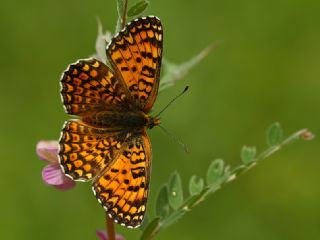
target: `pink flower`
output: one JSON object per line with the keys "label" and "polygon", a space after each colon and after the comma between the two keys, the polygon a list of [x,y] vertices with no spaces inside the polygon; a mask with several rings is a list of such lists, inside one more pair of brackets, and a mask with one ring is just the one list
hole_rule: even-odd
{"label": "pink flower", "polygon": [[60,167],[58,157],[58,147],[59,149],[58,141],[40,141],[37,143],[36,150],[37,154],[41,160],[42,160],[48,163],[48,165],[43,168],[42,173],[42,178],[45,183],[49,185],[51,185],[61,190],[65,190],[73,188],[75,186],[75,182],[69,178],[65,176],[61,168]]}
{"label": "pink flower", "polygon": [[[102,230],[97,230],[96,233],[100,240],[109,240],[108,233],[107,235],[106,231]],[[126,239],[122,236],[118,234],[116,234],[116,240],[124,240]]]}

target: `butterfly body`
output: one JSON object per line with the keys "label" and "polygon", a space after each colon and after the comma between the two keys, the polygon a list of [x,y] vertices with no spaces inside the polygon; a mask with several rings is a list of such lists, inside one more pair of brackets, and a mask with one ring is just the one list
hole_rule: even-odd
{"label": "butterfly body", "polygon": [[61,81],[61,95],[65,110],[68,114],[77,116],[80,118],[66,121],[63,127],[59,143],[59,157],[61,168],[67,176],[76,181],[92,181],[92,189],[97,199],[107,212],[110,218],[124,226],[132,228],[140,226],[145,212],[149,188],[152,152],[149,138],[146,131],[160,124],[160,118],[148,115],[155,101],[158,92],[162,51],[162,26],[158,17],[150,16],[136,19],[126,25],[126,27],[113,38],[107,47],[106,52],[111,67],[94,58],[81,60],[69,66],[62,76]]}
{"label": "butterfly body", "polygon": [[137,129],[150,128],[154,127],[160,123],[159,118],[154,118],[148,115],[141,111],[132,111],[128,110],[115,112],[113,111],[108,110],[99,112],[89,117],[83,118],[83,121],[98,127],[106,128],[110,129],[111,128],[115,129],[116,128],[124,130],[133,131]]}

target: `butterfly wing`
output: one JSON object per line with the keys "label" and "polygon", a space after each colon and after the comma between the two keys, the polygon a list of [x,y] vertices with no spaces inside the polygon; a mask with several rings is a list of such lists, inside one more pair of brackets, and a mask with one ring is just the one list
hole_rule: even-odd
{"label": "butterfly wing", "polygon": [[161,63],[163,34],[161,22],[157,17],[150,17],[139,18],[127,24],[126,27],[113,38],[107,48],[107,55],[116,73],[122,78],[131,94],[136,107],[146,113],[150,111],[153,105],[157,95],[158,89]]}
{"label": "butterfly wing", "polygon": [[116,158],[120,151],[121,147],[125,140],[125,135],[118,132],[110,132],[103,128],[97,128],[90,126],[79,120],[71,120],[66,122],[62,130],[62,131],[59,143],[60,148],[59,151],[59,156],[60,164],[65,174],[74,180],[81,181],[87,181],[92,179],[102,172],[102,170],[106,168],[111,161]]}
{"label": "butterfly wing", "polygon": [[150,141],[145,132],[141,135],[138,135],[128,138],[117,159],[111,163],[103,174],[99,176],[93,184],[93,190],[98,200],[108,213],[111,218],[122,225],[128,227],[138,227],[142,222],[146,208],[146,204],[150,179],[151,157],[151,148]]}
{"label": "butterfly wing", "polygon": [[68,69],[63,73],[61,81],[61,95],[64,106],[67,113],[72,115],[85,116],[89,115],[97,111],[101,111],[101,110],[127,104],[127,97],[126,88],[123,84],[123,82],[117,80],[112,70],[111,70],[103,63],[95,59],[88,59],[84,60],[80,60],[73,64],[69,65]]}

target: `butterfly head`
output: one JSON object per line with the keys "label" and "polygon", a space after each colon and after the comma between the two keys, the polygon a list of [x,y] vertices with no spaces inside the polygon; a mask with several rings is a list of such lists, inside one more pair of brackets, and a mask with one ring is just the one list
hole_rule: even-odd
{"label": "butterfly head", "polygon": [[160,118],[158,117],[149,117],[148,120],[147,126],[150,130],[151,129],[156,126],[160,124]]}

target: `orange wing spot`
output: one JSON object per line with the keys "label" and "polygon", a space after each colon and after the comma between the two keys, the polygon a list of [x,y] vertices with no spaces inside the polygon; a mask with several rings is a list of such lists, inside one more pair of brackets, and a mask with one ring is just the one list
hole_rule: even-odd
{"label": "orange wing spot", "polygon": [[[71,151],[71,147],[67,144],[63,144],[64,148],[64,152],[66,153],[70,151]],[[66,139],[66,141],[67,141],[67,140]]]}
{"label": "orange wing spot", "polygon": [[109,198],[109,194],[107,192],[103,192],[102,194],[101,192],[101,196],[105,199],[108,199]]}
{"label": "orange wing spot", "polygon": [[153,38],[154,36],[154,31],[150,30],[147,31],[148,37]]}
{"label": "orange wing spot", "polygon": [[79,142],[80,140],[80,136],[77,134],[72,134],[72,141],[75,142]]}
{"label": "orange wing spot", "polygon": [[97,61],[95,61],[92,66],[96,68],[98,68],[100,65],[101,64]]}
{"label": "orange wing spot", "polygon": [[119,198],[117,197],[111,197],[108,201],[108,202],[112,202],[113,204],[113,205],[117,202]]}
{"label": "orange wing spot", "polygon": [[66,84],[67,88],[67,92],[71,92],[74,91],[74,87],[70,84]]}
{"label": "orange wing spot", "polygon": [[113,51],[112,58],[115,59],[121,58],[122,59],[123,58],[120,52],[118,51],[114,52]]}
{"label": "orange wing spot", "polygon": [[150,28],[151,24],[149,23],[148,23],[144,25],[146,29],[147,28]]}
{"label": "orange wing spot", "polygon": [[80,87],[77,87],[76,91],[74,91],[74,94],[77,94],[81,95],[84,91],[84,89]]}
{"label": "orange wing spot", "polygon": [[85,164],[83,167],[83,169],[87,172],[91,171],[92,168],[90,164]]}
{"label": "orange wing spot", "polygon": [[126,37],[124,37],[126,41],[130,43],[131,44],[135,43],[134,42],[134,41],[131,34],[130,33],[128,37],[124,36]]}
{"label": "orange wing spot", "polygon": [[83,171],[80,169],[76,169],[75,171],[79,176],[83,176]]}
{"label": "orange wing spot", "polygon": [[82,81],[78,78],[74,78],[73,80],[75,85],[81,85]]}
{"label": "orange wing spot", "polygon": [[120,184],[115,181],[113,181],[109,183],[111,184],[108,185],[108,188],[115,189],[117,189],[119,185]]}
{"label": "orange wing spot", "polygon": [[78,73],[78,70],[77,69],[73,69],[72,73],[70,74],[75,75],[79,74]]}
{"label": "orange wing spot", "polygon": [[90,76],[94,78],[97,77],[98,73],[96,70],[91,70],[90,72]]}
{"label": "orange wing spot", "polygon": [[86,177],[89,179],[91,179],[93,175],[91,174],[93,173],[86,173]]}
{"label": "orange wing spot", "polygon": [[129,213],[131,214],[135,214],[137,212],[137,208],[133,206],[133,207],[130,208]]}
{"label": "orange wing spot", "polygon": [[124,45],[124,39],[120,39],[120,40],[115,43],[119,45]]}
{"label": "orange wing spot", "polygon": [[[81,150],[81,146],[80,148],[79,144],[75,144],[73,143],[72,142],[71,147],[74,152],[77,152]],[[70,148],[69,144],[68,147]]]}
{"label": "orange wing spot", "polygon": [[147,33],[144,31],[140,32],[140,34],[142,39],[146,39],[147,37]]}
{"label": "orange wing spot", "polygon": [[84,71],[88,71],[90,68],[88,64],[85,64],[82,69]]}
{"label": "orange wing spot", "polygon": [[79,77],[83,80],[87,80],[89,77],[86,73],[82,72],[83,73],[80,73]]}
{"label": "orange wing spot", "polygon": [[84,164],[83,163],[81,160],[78,160],[74,161],[74,163],[75,167],[79,168],[80,167]]}
{"label": "orange wing spot", "polygon": [[77,153],[71,153],[69,156],[71,161],[74,161],[78,159],[78,157]]}
{"label": "orange wing spot", "polygon": [[65,100],[68,102],[70,102],[72,99],[71,95],[67,94],[65,95],[67,99]]}
{"label": "orange wing spot", "polygon": [[88,161],[92,161],[95,157],[92,155],[87,155],[89,156],[85,156],[85,160]]}
{"label": "orange wing spot", "polygon": [[122,209],[122,211],[127,212],[129,211],[130,207],[130,205],[129,204],[125,204]]}
{"label": "orange wing spot", "polygon": [[102,85],[105,87],[108,83],[108,81],[104,78],[102,78],[100,84],[101,82],[101,86]]}
{"label": "orange wing spot", "polygon": [[149,93],[152,91],[152,87],[149,85],[148,85],[145,90]]}
{"label": "orange wing spot", "polygon": [[118,206],[122,208],[123,206],[126,202],[124,199],[120,199],[119,203],[118,201]]}
{"label": "orange wing spot", "polygon": [[71,171],[72,167],[72,165],[70,164],[66,164],[68,171]]}
{"label": "orange wing spot", "polygon": [[156,47],[152,46],[151,45],[152,54],[154,58],[157,58],[158,56],[158,52]]}
{"label": "orange wing spot", "polygon": [[114,208],[112,209],[116,215],[118,212],[118,208]]}

